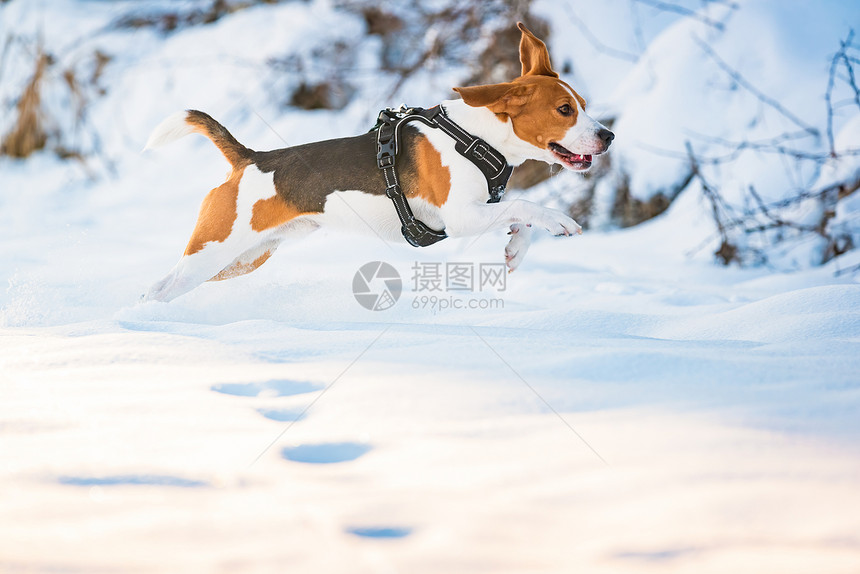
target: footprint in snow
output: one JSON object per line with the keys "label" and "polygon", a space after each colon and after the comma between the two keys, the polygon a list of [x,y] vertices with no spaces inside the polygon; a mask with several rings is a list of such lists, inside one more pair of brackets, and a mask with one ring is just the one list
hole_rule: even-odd
{"label": "footprint in snow", "polygon": [[[362,456],[372,448],[370,445],[351,442],[307,444],[284,448],[281,454],[284,459],[295,462],[315,464],[327,464],[353,461]],[[239,397],[275,397],[295,395],[322,390],[322,386],[314,383],[288,380],[271,380],[266,382],[252,383],[224,383],[212,385],[211,390],[221,393]],[[304,416],[304,410],[296,408],[258,408],[257,412],[268,419],[280,422],[293,422],[301,420]]]}
{"label": "footprint in snow", "polygon": [[292,408],[261,408],[256,411],[267,419],[279,422],[295,422],[304,419],[304,409]]}
{"label": "footprint in snow", "polygon": [[346,532],[362,538],[383,539],[396,539],[403,538],[411,534],[412,529],[407,527],[395,527],[390,526],[386,527],[355,527],[345,528]]}
{"label": "footprint in snow", "polygon": [[347,442],[337,443],[305,444],[292,447],[287,447],[282,450],[282,457],[289,461],[316,464],[327,464],[353,461],[368,452],[372,447],[366,444]]}
{"label": "footprint in snow", "polygon": [[[271,398],[296,395],[318,391],[325,388],[321,385],[304,381],[297,381],[281,379],[262,382],[252,383],[223,383],[212,385],[211,390],[220,393],[238,397],[250,397]],[[255,410],[267,419],[278,422],[296,422],[302,420],[307,409],[285,407],[277,408],[267,408],[263,407]]]}
{"label": "footprint in snow", "polygon": [[217,392],[234,396],[247,397],[269,397],[288,396],[312,392],[321,390],[322,386],[311,382],[286,380],[270,380],[270,381],[254,383],[224,383],[212,385],[211,390]]}
{"label": "footprint in snow", "polygon": [[142,474],[138,475],[81,476],[62,476],[57,479],[60,484],[70,486],[156,486],[169,487],[192,488],[206,487],[211,486],[208,482],[167,475],[153,475]]}

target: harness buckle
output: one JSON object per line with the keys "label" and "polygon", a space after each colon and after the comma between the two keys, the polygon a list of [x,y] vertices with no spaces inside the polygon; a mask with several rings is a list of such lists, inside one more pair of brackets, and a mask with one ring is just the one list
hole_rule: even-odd
{"label": "harness buckle", "polygon": [[393,137],[386,139],[378,138],[377,165],[379,169],[385,169],[389,167],[393,167],[395,162],[396,147],[396,143]]}
{"label": "harness buckle", "polygon": [[394,156],[389,153],[385,151],[380,151],[377,155],[377,164],[379,169],[385,169],[394,166]]}
{"label": "harness buckle", "polygon": [[476,141],[472,151],[472,153],[477,159],[482,160],[484,159],[486,154],[489,150],[488,145],[481,141]]}
{"label": "harness buckle", "polygon": [[403,117],[412,113],[414,108],[408,106],[402,102],[398,108],[387,108],[388,111],[397,117]]}
{"label": "harness buckle", "polygon": [[489,191],[490,198],[486,203],[499,203],[504,195],[506,186],[503,184],[492,187]]}
{"label": "harness buckle", "polygon": [[410,227],[404,226],[401,227],[401,233],[407,242],[414,247],[420,247],[424,246],[418,236],[414,234],[414,230]]}

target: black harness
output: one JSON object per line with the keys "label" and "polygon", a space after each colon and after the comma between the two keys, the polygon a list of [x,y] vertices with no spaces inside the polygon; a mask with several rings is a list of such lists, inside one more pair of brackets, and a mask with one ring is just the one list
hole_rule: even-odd
{"label": "black harness", "polygon": [[439,105],[428,109],[402,107],[398,109],[388,108],[380,112],[377,123],[373,130],[377,130],[377,165],[384,175],[386,196],[392,201],[402,225],[401,231],[405,239],[415,247],[429,246],[448,237],[444,230],[434,230],[415,217],[400,186],[395,167],[395,159],[400,149],[400,134],[403,124],[412,121],[420,121],[433,128],[438,128],[455,140],[455,148],[458,153],[473,163],[484,175],[487,181],[489,196],[487,203],[499,203],[513,169],[503,155],[480,138],[471,135],[450,119]]}

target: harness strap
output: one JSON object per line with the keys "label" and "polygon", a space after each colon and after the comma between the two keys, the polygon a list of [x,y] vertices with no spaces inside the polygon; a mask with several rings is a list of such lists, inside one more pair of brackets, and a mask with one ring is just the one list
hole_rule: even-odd
{"label": "harness strap", "polygon": [[401,231],[408,242],[415,247],[429,246],[448,237],[444,230],[436,231],[415,218],[397,178],[395,167],[396,157],[399,152],[399,138],[401,126],[410,121],[420,121],[431,127],[440,129],[455,140],[455,150],[475,165],[484,175],[487,181],[489,196],[488,203],[496,203],[500,201],[513,169],[502,154],[480,138],[471,135],[450,119],[439,105],[429,109],[401,107],[398,111],[390,108],[381,111],[376,125],[373,129],[377,130],[377,166],[383,173],[386,185],[386,196],[391,199],[402,225]]}
{"label": "harness strap", "polygon": [[461,155],[472,162],[484,175],[488,184],[488,190],[490,197],[486,203],[498,203],[504,194],[507,183],[513,171],[513,167],[508,164],[506,158],[499,152],[480,138],[472,135],[464,130],[447,116],[439,105],[426,111],[433,113],[433,120],[440,129],[455,140],[455,150]]}
{"label": "harness strap", "polygon": [[423,247],[431,245],[448,237],[444,230],[434,230],[421,221],[416,219],[401,187],[395,169],[395,160],[398,150],[398,129],[402,122],[388,110],[382,110],[379,116],[377,139],[377,165],[384,175],[386,187],[385,191],[386,195],[393,203],[398,216],[401,222],[401,232],[406,240],[415,247]]}

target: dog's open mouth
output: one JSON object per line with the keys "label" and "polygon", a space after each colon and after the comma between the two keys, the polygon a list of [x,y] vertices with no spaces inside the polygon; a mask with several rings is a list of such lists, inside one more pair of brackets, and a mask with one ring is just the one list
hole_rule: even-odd
{"label": "dog's open mouth", "polygon": [[592,161],[592,155],[582,155],[573,153],[562,146],[554,142],[550,142],[549,148],[552,152],[562,163],[562,164],[570,169],[579,171],[586,170],[591,167]]}

